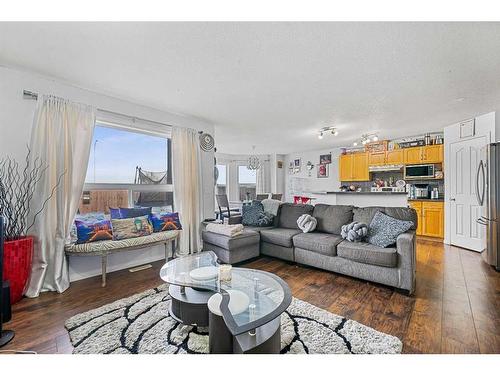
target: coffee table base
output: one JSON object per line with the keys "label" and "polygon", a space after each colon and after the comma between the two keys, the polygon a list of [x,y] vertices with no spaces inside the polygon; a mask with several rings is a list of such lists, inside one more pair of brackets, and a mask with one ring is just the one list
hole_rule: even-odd
{"label": "coffee table base", "polygon": [[182,287],[174,285],[169,285],[169,293],[171,297],[171,302],[169,312],[173,319],[182,324],[195,326],[206,327],[209,325],[209,316],[207,304],[208,300],[215,292],[197,290],[187,287]]}
{"label": "coffee table base", "polygon": [[278,317],[271,321],[257,328],[253,335],[248,332],[235,336],[233,336],[227,327],[222,316],[209,312],[209,354],[279,354],[281,347],[281,317]]}

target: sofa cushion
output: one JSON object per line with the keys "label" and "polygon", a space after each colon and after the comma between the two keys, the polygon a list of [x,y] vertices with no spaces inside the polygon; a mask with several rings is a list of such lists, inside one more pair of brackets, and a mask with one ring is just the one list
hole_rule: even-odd
{"label": "sofa cushion", "polygon": [[313,215],[318,221],[316,229],[318,231],[338,235],[340,235],[342,226],[353,221],[353,206],[341,205],[315,204],[314,208]]}
{"label": "sofa cushion", "polygon": [[295,247],[297,247],[324,255],[333,256],[337,255],[337,250],[336,248],[339,243],[342,242],[342,237],[337,235],[325,233],[315,232],[309,233],[302,233],[297,235],[293,237],[293,243]]}
{"label": "sofa cushion", "polygon": [[303,232],[298,229],[275,228],[268,230],[262,230],[260,233],[261,239],[262,241],[282,246],[287,247],[292,247],[293,245],[292,238],[296,235]]}
{"label": "sofa cushion", "polygon": [[414,224],[410,221],[406,221],[397,219],[380,212],[377,212],[369,226],[368,238],[368,242],[374,245],[382,247],[387,247],[395,244],[398,236],[403,233],[411,229]]}
{"label": "sofa cushion", "polygon": [[306,214],[312,215],[313,209],[314,207],[311,205],[293,204],[289,203],[285,203],[280,206],[278,223],[278,227],[282,228],[293,229],[299,229],[297,224],[297,220],[301,215]]}
{"label": "sofa cushion", "polygon": [[412,222],[411,230],[416,230],[418,226],[418,222],[417,213],[415,209],[407,207],[385,207],[384,213],[389,216],[400,220]]}
{"label": "sofa cushion", "polygon": [[397,251],[395,247],[383,248],[368,243],[343,241],[337,247],[337,255],[342,258],[351,260],[360,263],[370,264],[379,266],[390,267],[397,267]]}
{"label": "sofa cushion", "polygon": [[380,212],[385,213],[385,207],[373,206],[371,207],[357,207],[353,208],[353,220],[351,221],[355,221],[369,225],[371,222],[375,214],[380,211]]}
{"label": "sofa cushion", "polygon": [[259,234],[256,232],[251,230],[245,229],[240,235],[233,237],[226,236],[221,234],[207,231],[202,231],[202,238],[204,242],[223,248],[227,250],[232,250],[251,245],[259,242]]}

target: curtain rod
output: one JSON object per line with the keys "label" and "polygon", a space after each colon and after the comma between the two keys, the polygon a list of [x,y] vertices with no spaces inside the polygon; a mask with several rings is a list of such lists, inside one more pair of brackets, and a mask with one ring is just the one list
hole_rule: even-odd
{"label": "curtain rod", "polygon": [[[99,108],[97,108],[98,111],[109,114],[114,115],[125,117],[126,117],[132,120],[132,122],[141,121],[159,125],[164,126],[172,126],[172,125],[156,121],[128,115],[125,114]],[[38,100],[38,93],[27,90],[23,90],[23,97],[24,99],[33,100]],[[199,134],[203,134],[205,132],[201,131],[198,131]]]}

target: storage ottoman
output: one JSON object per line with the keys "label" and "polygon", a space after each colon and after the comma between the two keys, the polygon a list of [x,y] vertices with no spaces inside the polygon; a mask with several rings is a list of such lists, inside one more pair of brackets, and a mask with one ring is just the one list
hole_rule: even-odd
{"label": "storage ottoman", "polygon": [[203,247],[203,251],[213,251],[217,256],[221,262],[229,264],[237,263],[259,256],[259,248],[260,236],[258,232],[251,230],[245,229],[242,234],[234,237],[231,237],[220,234],[207,231],[202,231]]}

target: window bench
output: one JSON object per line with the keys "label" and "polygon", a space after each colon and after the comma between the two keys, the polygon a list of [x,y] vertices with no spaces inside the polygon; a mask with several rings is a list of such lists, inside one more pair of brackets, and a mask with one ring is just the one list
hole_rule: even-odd
{"label": "window bench", "polygon": [[102,287],[106,287],[106,278],[107,258],[108,254],[124,251],[143,249],[149,247],[160,244],[164,244],[165,250],[165,259],[168,260],[169,249],[168,244],[175,244],[172,248],[172,257],[175,257],[175,248],[177,247],[178,243],[177,239],[180,231],[175,230],[171,231],[157,232],[147,236],[133,238],[121,240],[113,240],[99,241],[82,244],[70,244],[65,246],[65,253],[69,256],[101,256],[102,260]]}

